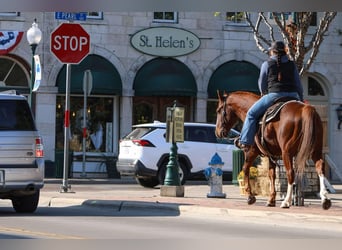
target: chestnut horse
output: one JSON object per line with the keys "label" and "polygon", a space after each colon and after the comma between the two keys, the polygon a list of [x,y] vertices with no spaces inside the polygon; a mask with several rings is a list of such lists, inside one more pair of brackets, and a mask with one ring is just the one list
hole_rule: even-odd
{"label": "chestnut horse", "polygon": [[[275,178],[275,174],[276,160],[282,159],[285,167],[288,183],[287,193],[280,207],[285,208],[289,208],[292,203],[293,184],[295,180],[295,172],[293,166],[293,159],[295,159],[297,173],[299,177],[303,175],[307,160],[313,159],[320,182],[320,196],[323,209],[329,209],[331,205],[331,201],[327,198],[327,191],[324,182],[324,162],[322,158],[323,130],[320,117],[313,106],[297,101],[292,101],[286,103],[271,121],[262,126],[259,126],[258,132],[255,138],[255,144],[244,151],[245,161],[242,168],[244,172],[245,189],[248,195],[247,202],[252,205],[257,200],[251,191],[249,180],[249,169],[258,155],[263,155],[269,158],[270,195],[266,205],[274,207],[276,203]],[[238,91],[229,94],[225,93],[222,96],[218,91],[218,100],[216,128],[215,134],[219,138],[228,137],[228,133],[238,120],[245,121],[247,110],[261,97],[250,92]],[[261,140],[261,134],[263,135]]]}

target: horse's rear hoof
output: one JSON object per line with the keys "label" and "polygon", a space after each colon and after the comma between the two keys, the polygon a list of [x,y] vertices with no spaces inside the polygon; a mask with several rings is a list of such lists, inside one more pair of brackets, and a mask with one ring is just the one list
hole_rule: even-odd
{"label": "horse's rear hoof", "polygon": [[280,206],[280,208],[290,208],[290,203],[285,201],[284,200]]}
{"label": "horse's rear hoof", "polygon": [[256,201],[256,200],[255,196],[249,196],[247,200],[248,205],[251,205],[255,203]]}
{"label": "horse's rear hoof", "polygon": [[322,208],[325,210],[328,210],[331,206],[331,200],[327,199],[325,199],[322,204]]}

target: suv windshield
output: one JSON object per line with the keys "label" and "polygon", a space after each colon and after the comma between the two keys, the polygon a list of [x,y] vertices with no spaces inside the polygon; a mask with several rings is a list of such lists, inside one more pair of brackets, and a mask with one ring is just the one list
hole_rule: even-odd
{"label": "suv windshield", "polygon": [[12,131],[10,130],[32,131],[36,130],[29,106],[25,100],[0,100],[0,131]]}

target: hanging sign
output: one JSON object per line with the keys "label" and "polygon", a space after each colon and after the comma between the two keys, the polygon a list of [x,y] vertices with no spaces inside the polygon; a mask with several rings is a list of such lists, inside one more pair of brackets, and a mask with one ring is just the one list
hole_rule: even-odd
{"label": "hanging sign", "polygon": [[40,85],[42,77],[41,70],[41,65],[39,55],[34,55],[34,68],[35,72],[34,77],[35,75],[34,85],[32,91],[37,91]]}
{"label": "hanging sign", "polygon": [[165,139],[166,137],[166,142],[184,142],[184,107],[179,107],[173,106],[175,107],[167,107],[166,118],[166,134]]}

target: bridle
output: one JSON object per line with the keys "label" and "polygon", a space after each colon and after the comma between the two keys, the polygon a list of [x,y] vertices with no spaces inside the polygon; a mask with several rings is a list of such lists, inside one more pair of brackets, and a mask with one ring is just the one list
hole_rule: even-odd
{"label": "bridle", "polygon": [[224,129],[226,126],[227,121],[228,123],[226,116],[226,102],[227,96],[223,96],[223,102],[221,114],[221,124]]}

